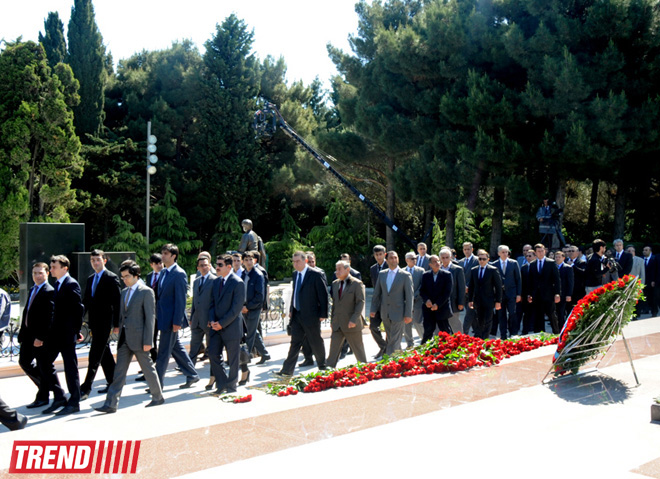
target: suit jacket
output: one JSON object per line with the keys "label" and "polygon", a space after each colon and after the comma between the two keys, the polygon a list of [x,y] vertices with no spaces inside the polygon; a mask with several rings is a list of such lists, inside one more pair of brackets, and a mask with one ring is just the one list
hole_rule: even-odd
{"label": "suit jacket", "polygon": [[561,267],[558,267],[559,274],[560,278],[561,290],[561,300],[565,300],[567,296],[571,296],[572,301],[573,299],[573,292],[575,288],[574,281],[574,269],[572,266],[565,263],[562,263]]}
{"label": "suit jacket", "polygon": [[585,270],[585,286],[589,287],[600,286],[603,284],[603,276],[608,273],[608,270],[603,263],[605,256],[601,257],[594,253],[588,257],[588,259]]}
{"label": "suit jacket", "polygon": [[[331,285],[332,289],[333,304],[332,305],[331,324],[332,330],[346,332],[360,331],[364,326],[364,318],[363,313],[365,305],[365,288],[363,282],[349,274],[345,282],[341,298],[339,296],[340,280],[336,279]],[[348,328],[349,321],[356,324],[355,328]]]}
{"label": "suit jacket", "polygon": [[249,311],[261,310],[263,306],[264,294],[264,278],[260,271],[255,268],[253,268],[249,273],[246,271],[244,282],[246,286],[246,292],[245,305]]}
{"label": "suit jacket", "polygon": [[179,265],[175,263],[171,271],[167,272],[165,278],[161,278],[166,269],[161,270],[158,287],[157,306],[157,328],[162,331],[170,329],[175,325],[180,326],[184,328],[188,326],[188,321],[186,315],[186,303],[188,287],[187,276],[185,272]]}
{"label": "suit jacket", "polygon": [[[24,308],[18,338],[19,343],[27,342],[32,342],[35,338],[44,341],[49,335],[53,319],[54,289],[48,282],[45,282],[31,303],[29,310],[27,304]],[[28,303],[32,294],[33,290],[36,286],[29,290]]]}
{"label": "suit jacket", "polygon": [[[361,273],[357,270],[351,267],[350,268],[350,273],[349,271],[350,276],[351,276],[361,281],[362,279]],[[330,294],[332,294],[332,283],[337,279],[336,272],[334,270],[331,281],[329,285],[330,290]]]}
{"label": "suit jacket", "polygon": [[495,303],[501,303],[502,299],[502,284],[500,275],[495,267],[488,264],[485,268],[483,277],[480,281],[479,276],[480,266],[473,268],[470,272],[470,280],[468,288],[468,301],[475,303],[478,307],[493,308]]}
{"label": "suit jacket", "polygon": [[642,284],[646,284],[645,277],[645,267],[644,260],[637,256],[632,257],[632,267],[630,273],[631,274],[642,280]]}
{"label": "suit jacket", "polygon": [[412,318],[412,314],[414,295],[412,276],[406,271],[400,268],[396,274],[389,292],[387,290],[387,278],[389,271],[389,267],[379,273],[377,282],[372,296],[371,311],[380,311],[381,317],[400,322],[406,317]]}
{"label": "suit jacket", "polygon": [[416,311],[422,311],[423,305],[423,301],[420,292],[423,274],[426,272],[423,268],[418,266],[414,266],[411,274],[407,267],[404,269],[412,275],[413,283],[413,299],[414,297],[413,309]]}
{"label": "suit jacket", "polygon": [[92,296],[92,287],[95,273],[88,277],[85,291],[83,301],[88,317],[89,324],[91,329],[96,329],[109,330],[113,327],[118,327],[120,313],[119,309],[120,293],[121,291],[119,279],[116,274],[106,269],[99,279],[94,296]]}
{"label": "suit jacket", "polygon": [[490,264],[496,268],[500,274],[502,280],[503,292],[503,296],[513,300],[517,296],[522,295],[522,283],[519,265],[517,261],[510,259],[506,259],[506,270],[503,274],[501,260],[499,258]]}
{"label": "suit jacket", "polygon": [[[428,271],[423,274],[420,292],[423,304],[430,300],[434,304],[438,304],[438,313],[442,319],[447,319],[451,317],[453,313],[450,302],[453,284],[453,279],[450,272],[440,269],[435,280],[433,271]],[[426,315],[430,310],[425,307],[423,311]]]}
{"label": "suit jacket", "polygon": [[529,295],[532,295],[534,301],[541,300],[547,302],[554,302],[554,295],[561,295],[561,283],[558,270],[555,261],[546,257],[543,261],[543,265],[540,275],[538,269],[538,258],[530,263],[529,271],[530,289]]}
{"label": "suit jacket", "polygon": [[616,260],[619,264],[621,266],[621,270],[619,272],[619,277],[622,277],[624,275],[630,274],[633,266],[633,257],[630,253],[623,251],[621,255],[620,259]]}
{"label": "suit jacket", "polygon": [[210,321],[218,322],[223,327],[220,331],[224,340],[240,340],[243,335],[243,319],[241,311],[245,303],[245,286],[243,282],[237,275],[232,272],[227,277],[221,291],[219,286],[223,283],[223,278],[219,277],[214,280],[208,316]]}
{"label": "suit jacket", "polygon": [[[153,290],[139,280],[128,301],[128,306],[126,306],[126,298],[129,288],[125,288],[121,292],[120,307],[120,318],[119,327],[124,333],[124,341],[131,350],[136,351],[142,351],[145,345],[149,345],[153,347],[153,342],[155,323],[155,294]],[[123,343],[118,345],[120,348]],[[120,332],[120,340],[122,336]]]}
{"label": "suit jacket", "polygon": [[657,275],[656,277],[657,271],[657,259],[655,255],[650,255],[648,262],[646,262],[646,258],[642,258],[645,263],[645,281],[642,283],[650,285],[651,283],[656,281]]}
{"label": "suit jacket", "polygon": [[[301,319],[312,323],[318,322],[320,318],[328,318],[328,290],[324,272],[317,268],[308,267],[303,277],[299,293],[300,308],[298,312]],[[289,313],[293,313],[296,290],[298,271],[294,271],[293,278],[293,294]]]}
{"label": "suit jacket", "polygon": [[378,275],[383,269],[387,269],[388,267],[386,261],[383,261],[382,265],[379,266],[378,263],[373,264],[370,268],[370,274],[372,285],[375,288],[378,279]]}
{"label": "suit jacket", "polygon": [[452,276],[452,285],[451,302],[452,312],[455,313],[459,311],[458,306],[465,306],[465,272],[461,266],[450,263],[449,270]]}
{"label": "suit jacket", "polygon": [[580,257],[579,257],[573,262],[572,266],[574,281],[573,292],[572,290],[571,296],[576,300],[581,299],[585,294],[585,277],[587,262]]}
{"label": "suit jacket", "polygon": [[255,269],[258,269],[261,273],[264,279],[264,298],[262,310],[268,311],[269,307],[269,277],[267,272],[265,268],[258,264],[255,264]]}
{"label": "suit jacket", "polygon": [[471,271],[474,267],[479,266],[477,257],[473,254],[470,261],[467,261],[467,258],[463,258],[459,263],[463,268],[465,272],[465,276],[466,286],[469,287],[472,276]]}
{"label": "suit jacket", "polygon": [[430,270],[430,265],[429,263],[430,257],[427,253],[421,258],[421,264],[420,262],[420,258],[418,257],[416,261],[416,265],[423,268],[426,272]]}
{"label": "suit jacket", "polygon": [[201,328],[208,331],[209,313],[213,285],[213,281],[217,278],[215,274],[209,272],[200,291],[200,287],[201,277],[196,278],[193,283],[193,297],[191,311],[191,318],[190,320],[192,328]]}
{"label": "suit jacket", "polygon": [[54,294],[54,302],[53,319],[51,332],[51,336],[68,336],[72,335],[77,336],[81,329],[84,315],[84,308],[81,298],[81,289],[78,282],[69,275],[65,275],[59,288]]}

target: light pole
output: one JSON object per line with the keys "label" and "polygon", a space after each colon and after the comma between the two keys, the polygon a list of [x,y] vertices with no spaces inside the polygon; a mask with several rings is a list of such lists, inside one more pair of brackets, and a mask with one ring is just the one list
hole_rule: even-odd
{"label": "light pole", "polygon": [[158,160],[157,156],[154,154],[157,150],[156,144],[157,140],[156,136],[151,135],[151,121],[148,121],[147,126],[147,148],[146,159],[147,157],[146,170],[146,241],[147,249],[149,248],[150,226],[150,179],[151,175],[155,174],[157,170],[155,166]]}

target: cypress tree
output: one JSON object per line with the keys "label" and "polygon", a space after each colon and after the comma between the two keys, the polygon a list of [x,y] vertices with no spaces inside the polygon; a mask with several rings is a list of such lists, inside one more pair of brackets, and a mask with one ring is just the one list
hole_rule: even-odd
{"label": "cypress tree", "polygon": [[49,66],[52,68],[59,63],[66,61],[66,44],[64,34],[63,24],[59,17],[58,12],[49,12],[47,19],[44,22],[44,34],[39,33],[39,41],[45,50]]}

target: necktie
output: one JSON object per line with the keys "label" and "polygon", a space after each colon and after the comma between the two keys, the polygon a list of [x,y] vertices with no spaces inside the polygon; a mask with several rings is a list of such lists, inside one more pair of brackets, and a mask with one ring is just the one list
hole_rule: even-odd
{"label": "necktie", "polygon": [[503,276],[505,276],[506,272],[506,261],[503,261],[502,264],[502,268]]}
{"label": "necktie", "polygon": [[621,254],[621,252],[617,252],[616,257],[617,260],[620,260]]}
{"label": "necktie", "polygon": [[340,283],[339,294],[338,292],[339,299],[341,299],[343,291],[344,282],[343,279]]}
{"label": "necktie", "polygon": [[100,273],[96,273],[93,281],[92,288],[92,297],[96,296],[95,295],[96,288],[98,284],[100,277]]}
{"label": "necktie", "polygon": [[156,286],[158,282],[158,278],[159,274],[160,273],[154,272],[152,276],[152,283],[151,285],[152,289],[156,289]]}
{"label": "necktie", "polygon": [[540,275],[543,265],[543,261],[538,261],[538,271]]}
{"label": "necktie", "polygon": [[295,309],[299,311],[300,309],[299,294],[299,290],[301,286],[301,274],[300,271],[297,275],[295,291],[294,306]]}
{"label": "necktie", "polygon": [[480,267],[479,278],[480,280],[483,279],[484,271],[484,267]]}
{"label": "necktie", "polygon": [[39,287],[35,285],[33,288],[28,304],[28,312],[34,299],[39,289]]}
{"label": "necktie", "polygon": [[224,286],[225,278],[220,278],[220,282],[218,292],[219,295],[222,291]]}
{"label": "necktie", "polygon": [[55,297],[57,294],[59,289],[60,283],[58,280],[55,284],[54,291],[55,289]]}
{"label": "necktie", "polygon": [[131,295],[132,289],[133,288],[129,288],[126,295],[125,302],[125,311],[126,311],[128,306]]}
{"label": "necktie", "polygon": [[421,255],[418,259],[417,266],[420,266],[421,267],[423,260]]}
{"label": "necktie", "polygon": [[205,279],[205,278],[203,275],[200,280],[199,287],[198,286],[198,291],[201,292]]}

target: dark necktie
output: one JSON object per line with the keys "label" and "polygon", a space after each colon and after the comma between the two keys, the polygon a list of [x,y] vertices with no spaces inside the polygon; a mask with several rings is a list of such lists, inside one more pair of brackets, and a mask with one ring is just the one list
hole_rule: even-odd
{"label": "dark necktie", "polygon": [[131,295],[132,290],[133,289],[129,288],[126,295],[125,302],[125,312],[127,309],[128,305]]}
{"label": "dark necktie", "polygon": [[483,279],[484,271],[484,267],[482,267],[480,268],[479,279],[481,280]]}
{"label": "dark necktie", "polygon": [[100,273],[96,273],[93,281],[92,288],[92,297],[94,297],[97,286],[100,279]]}
{"label": "dark necktie", "polygon": [[201,292],[205,279],[205,278],[203,275],[200,280],[200,283],[198,288],[198,292]]}
{"label": "dark necktie", "polygon": [[220,282],[218,290],[218,291],[219,296],[223,289],[225,280],[224,278],[220,278]]}
{"label": "dark necktie", "polygon": [[301,284],[301,273],[298,273],[296,282],[295,295],[294,308],[298,311],[300,310],[299,291]]}
{"label": "dark necktie", "polygon": [[158,273],[154,272],[152,276],[152,281],[151,288],[155,290],[158,283]]}
{"label": "dark necktie", "polygon": [[541,261],[539,261],[538,264],[538,271],[540,275],[543,266],[543,262]]}
{"label": "dark necktie", "polygon": [[343,279],[340,283],[340,286],[338,295],[339,299],[341,299],[343,291],[344,282]]}
{"label": "dark necktie", "polygon": [[59,290],[60,283],[58,280],[55,284],[54,290],[55,292],[55,296],[56,296]]}
{"label": "dark necktie", "polygon": [[163,287],[162,286],[169,270],[165,269],[164,269],[161,274],[161,276],[159,284],[159,289]]}

